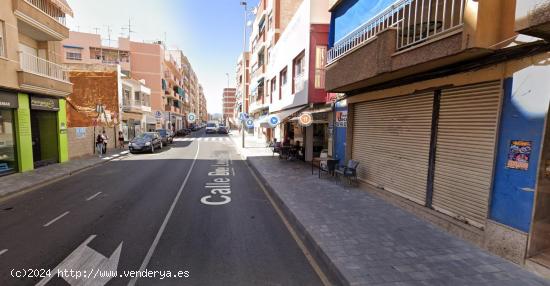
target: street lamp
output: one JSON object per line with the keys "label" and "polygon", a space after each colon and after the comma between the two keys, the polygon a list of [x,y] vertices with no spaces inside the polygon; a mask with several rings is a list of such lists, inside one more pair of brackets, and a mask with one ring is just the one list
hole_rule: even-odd
{"label": "street lamp", "polygon": [[[243,49],[241,62],[243,73],[243,83],[242,87],[245,92],[241,96],[241,110],[242,110],[241,114],[244,113],[246,104],[245,98],[247,95],[245,94],[246,90],[247,79],[246,62],[245,56],[246,50],[246,42],[247,20],[247,12],[248,14],[247,5],[247,1],[241,1],[240,3],[244,8],[244,14],[243,37]],[[245,126],[244,115],[243,118],[240,118],[241,120],[242,148],[245,148]]]}

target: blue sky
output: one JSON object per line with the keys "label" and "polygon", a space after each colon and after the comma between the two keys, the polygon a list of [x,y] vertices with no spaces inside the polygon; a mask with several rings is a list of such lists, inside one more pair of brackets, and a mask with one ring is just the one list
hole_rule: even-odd
{"label": "blue sky", "polygon": [[[138,41],[164,40],[166,32],[167,43],[169,48],[179,48],[187,55],[205,90],[209,112],[221,112],[222,89],[227,86],[227,78],[226,73],[230,73],[230,85],[235,86],[235,72],[237,58],[242,51],[243,13],[243,7],[239,4],[241,0],[220,0],[208,1],[186,0],[158,0],[154,1],[116,0],[67,0],[74,12],[74,18],[68,20],[68,24],[71,29],[86,32],[95,33],[94,28],[99,28],[99,32],[102,36],[107,37],[109,24],[111,31],[111,38],[117,38],[122,34],[126,36],[128,31],[120,29],[128,25],[128,19],[131,19],[133,33],[130,39]],[[250,0],[249,7],[255,6],[259,0]]]}

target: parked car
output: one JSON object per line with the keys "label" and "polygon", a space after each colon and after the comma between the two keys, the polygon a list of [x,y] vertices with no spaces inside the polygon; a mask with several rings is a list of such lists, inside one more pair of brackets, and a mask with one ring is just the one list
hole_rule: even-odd
{"label": "parked car", "polygon": [[157,150],[160,150],[163,146],[162,140],[160,134],[156,132],[146,132],[137,136],[129,142],[128,146],[131,153],[134,153],[147,151],[153,153]]}
{"label": "parked car", "polygon": [[222,134],[227,134],[229,133],[229,129],[228,127],[224,125],[220,125],[218,128],[218,129],[217,133]]}
{"label": "parked car", "polygon": [[166,145],[173,143],[173,134],[171,130],[163,129],[157,129],[156,132],[158,132],[160,134],[162,141],[163,144]]}
{"label": "parked car", "polygon": [[176,136],[185,136],[191,133],[191,130],[187,128],[184,128],[176,131]]}
{"label": "parked car", "polygon": [[206,126],[206,128],[205,132],[208,133],[217,133],[218,131],[218,124],[215,122],[208,122]]}

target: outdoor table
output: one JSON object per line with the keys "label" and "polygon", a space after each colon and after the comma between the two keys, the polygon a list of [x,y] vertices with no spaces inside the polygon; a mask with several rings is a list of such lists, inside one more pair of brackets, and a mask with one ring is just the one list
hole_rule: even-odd
{"label": "outdoor table", "polygon": [[311,162],[311,169],[312,175],[314,174],[314,170],[315,162],[318,162],[317,166],[319,167],[319,174],[320,172],[320,162],[323,161],[327,161],[327,167],[330,171],[331,169],[331,174],[333,174],[335,167],[335,166],[339,160],[331,157],[321,158],[323,157],[314,157]]}

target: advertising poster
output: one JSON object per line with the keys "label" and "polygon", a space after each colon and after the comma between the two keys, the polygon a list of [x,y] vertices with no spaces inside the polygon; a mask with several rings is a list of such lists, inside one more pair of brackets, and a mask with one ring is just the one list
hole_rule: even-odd
{"label": "advertising poster", "polygon": [[337,111],[336,114],[336,118],[335,127],[347,127],[347,111]]}
{"label": "advertising poster", "polygon": [[506,167],[510,169],[524,170],[528,170],[529,164],[529,159],[531,154],[532,146],[532,141],[512,140],[510,145]]}

